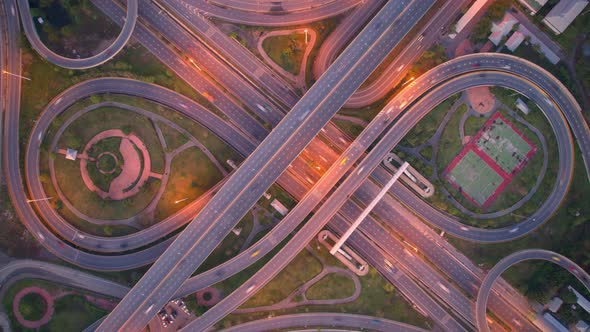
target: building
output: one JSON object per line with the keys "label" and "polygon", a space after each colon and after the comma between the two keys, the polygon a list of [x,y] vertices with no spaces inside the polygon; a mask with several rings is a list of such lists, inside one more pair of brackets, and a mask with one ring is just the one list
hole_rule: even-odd
{"label": "building", "polygon": [[583,296],[583,295],[576,291],[573,287],[569,286],[568,285],[568,289],[572,292],[574,293],[574,294],[577,298],[577,304],[587,312],[590,313],[590,301]]}
{"label": "building", "polygon": [[553,327],[554,327],[556,331],[563,332],[569,332],[569,330],[555,318],[555,317],[548,313],[544,313],[543,316],[546,321]]}
{"label": "building", "polygon": [[514,16],[509,13],[506,13],[503,18],[501,22],[497,23],[492,23],[491,34],[488,38],[494,45],[498,46],[504,37],[510,32],[513,27],[518,21]]}
{"label": "building", "polygon": [[575,327],[578,332],[587,332],[589,328],[589,326],[585,321],[581,320],[580,321],[579,320],[575,326]]}
{"label": "building", "polygon": [[588,0],[561,0],[545,17],[543,21],[555,34],[559,34],[563,33],[566,29],[588,4]]}
{"label": "building", "polygon": [[524,41],[525,37],[521,32],[517,31],[516,30],[506,42],[505,45],[511,52],[514,52],[519,45]]}
{"label": "building", "polygon": [[526,104],[522,99],[518,98],[516,101],[516,108],[521,111],[526,115],[528,115],[530,111],[529,107]]}
{"label": "building", "polygon": [[281,202],[276,199],[275,199],[271,202],[271,206],[278,212],[283,216],[287,215],[289,211]]}
{"label": "building", "polygon": [[458,21],[455,26],[455,32],[458,33],[462,31],[465,27],[482,8],[489,0],[477,0],[468,10]]}
{"label": "building", "polygon": [[563,300],[558,297],[555,297],[551,299],[547,305],[548,310],[555,313],[556,312],[557,312],[563,303]]}
{"label": "building", "polygon": [[543,7],[547,2],[549,0],[518,0],[524,7],[528,9],[531,15],[535,15],[539,9]]}
{"label": "building", "polygon": [[65,158],[69,160],[76,160],[77,156],[77,150],[68,148],[66,151]]}

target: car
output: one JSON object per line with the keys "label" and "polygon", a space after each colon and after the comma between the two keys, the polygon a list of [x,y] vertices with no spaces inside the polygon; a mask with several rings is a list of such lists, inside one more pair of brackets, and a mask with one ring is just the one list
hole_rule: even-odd
{"label": "car", "polygon": [[250,293],[255,287],[256,286],[255,284],[251,286],[246,290],[246,294]]}
{"label": "car", "polygon": [[480,67],[482,65],[479,63],[475,63],[471,66],[474,68]]}

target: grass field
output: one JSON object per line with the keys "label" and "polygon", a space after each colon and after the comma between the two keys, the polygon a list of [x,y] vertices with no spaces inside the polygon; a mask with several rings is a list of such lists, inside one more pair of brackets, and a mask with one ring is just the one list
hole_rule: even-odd
{"label": "grass field", "polygon": [[[200,196],[222,179],[222,174],[200,149],[195,147],[191,147],[178,154],[172,161],[169,179],[164,192],[156,208],[155,220],[158,221],[172,214]],[[185,198],[189,198],[181,202],[174,203]]]}
{"label": "grass field", "polygon": [[19,304],[19,310],[25,320],[34,321],[41,319],[45,313],[47,309],[47,304],[42,296],[36,293],[31,293],[24,296],[21,300]]}
{"label": "grass field", "polygon": [[351,278],[344,275],[335,273],[332,273],[325,276],[306,291],[306,297],[311,300],[336,299],[348,297],[354,295],[354,284]]}
{"label": "grass field", "polygon": [[306,46],[305,41],[305,35],[293,33],[292,34],[277,36],[272,36],[265,39],[262,44],[264,50],[274,62],[281,66],[286,71],[295,75],[299,73]]}
{"label": "grass field", "polygon": [[519,167],[524,161],[533,147],[524,139],[502,118],[494,116],[483,131],[482,135],[475,143],[481,151],[485,153],[501,167],[505,172],[509,174]]}
{"label": "grass field", "polygon": [[[361,293],[358,299],[350,303],[337,305],[305,306],[270,312],[262,312],[250,314],[230,315],[218,324],[217,328],[233,326],[241,323],[270,316],[294,313],[317,312],[338,312],[371,315],[399,321],[425,328],[429,328],[433,326],[430,320],[416,312],[408,302],[374,269],[370,268],[369,273],[365,276],[360,278],[361,284]],[[295,275],[300,276],[304,273],[308,273],[306,277],[298,279],[297,283],[302,284],[306,280],[310,279],[320,271],[315,267],[318,260],[305,250],[298,255],[296,260],[292,261],[271,283],[275,283],[283,275]],[[324,284],[322,288],[323,294],[337,294],[337,298],[341,298],[351,294],[348,289],[344,289],[337,278],[322,278]],[[312,250],[328,264],[344,268],[346,267],[329,254],[329,251],[314,239],[310,243]],[[285,290],[277,290],[286,296],[296,287],[285,283]],[[236,276],[233,281],[237,284],[231,288],[226,289],[226,293],[238,285],[238,279],[242,283],[247,276],[240,277]],[[268,285],[256,295],[273,297],[272,293],[266,293]],[[300,271],[306,270],[308,261],[314,262],[309,271]],[[255,271],[259,268],[255,266],[250,273]],[[298,259],[305,255],[307,259]],[[278,295],[272,299],[281,299]],[[266,257],[260,260],[266,261]]]}
{"label": "grass field", "polygon": [[166,151],[172,151],[177,148],[188,142],[188,137],[176,130],[160,122],[157,123],[157,124],[161,131],[167,146]]}
{"label": "grass field", "polygon": [[504,180],[503,178],[475,153],[470,150],[459,161],[448,174],[448,180],[458,186],[459,190],[480,205],[484,205],[489,198],[496,190]]}

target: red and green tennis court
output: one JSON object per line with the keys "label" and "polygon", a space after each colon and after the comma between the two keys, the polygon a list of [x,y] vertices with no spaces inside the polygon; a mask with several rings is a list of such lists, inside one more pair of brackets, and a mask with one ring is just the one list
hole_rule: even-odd
{"label": "red and green tennis court", "polygon": [[512,180],[513,176],[523,167],[536,151],[536,147],[516,128],[498,112],[496,112],[447,167],[443,174],[446,179],[469,200],[476,205],[484,207],[489,206]]}

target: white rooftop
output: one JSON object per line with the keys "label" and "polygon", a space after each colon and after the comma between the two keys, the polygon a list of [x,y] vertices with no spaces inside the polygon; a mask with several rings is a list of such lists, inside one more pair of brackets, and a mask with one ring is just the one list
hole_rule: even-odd
{"label": "white rooftop", "polygon": [[588,4],[588,0],[561,0],[545,17],[543,21],[555,34],[559,34],[565,31],[566,29]]}
{"label": "white rooftop", "polygon": [[493,43],[497,46],[500,42],[504,36],[505,36],[510,32],[512,28],[518,21],[514,16],[509,13],[506,13],[501,22],[497,23],[492,23],[491,34],[488,38]]}

